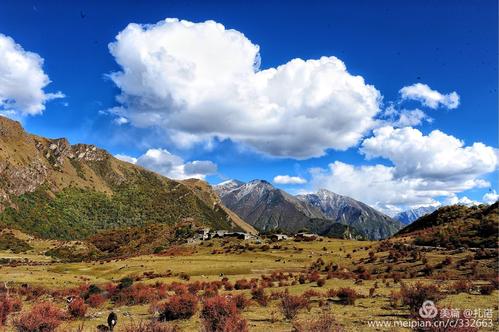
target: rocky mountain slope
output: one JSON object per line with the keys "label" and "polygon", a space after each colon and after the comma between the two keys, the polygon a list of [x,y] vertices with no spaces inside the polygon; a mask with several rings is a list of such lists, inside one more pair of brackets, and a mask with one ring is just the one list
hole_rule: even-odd
{"label": "rocky mountain slope", "polygon": [[427,207],[421,207],[404,211],[399,213],[394,216],[393,215],[393,219],[397,220],[406,225],[407,225],[413,222],[421,217],[431,213],[435,211],[438,207],[429,206],[425,206]]}
{"label": "rocky mountain slope", "polygon": [[84,238],[102,230],[156,224],[174,224],[187,221],[191,223],[216,229],[231,229],[238,230],[251,228],[225,208],[214,194],[202,186],[198,186],[195,190],[188,184],[171,180],[137,166],[118,160],[107,152],[94,146],[82,144],[71,145],[66,139],[49,139],[26,133],[19,123],[0,116],[0,226],[15,228],[47,238],[75,239]]}
{"label": "rocky mountain slope", "polygon": [[322,215],[319,210],[315,209],[309,210],[306,205],[291,195],[281,190],[274,188],[270,183],[260,180],[254,180],[247,183],[233,182],[220,185],[214,186],[214,190],[220,195],[222,201],[228,208],[232,210],[257,229],[264,231],[268,231],[280,229],[289,232],[297,232],[307,228],[308,222],[311,218],[316,218],[320,219]]}
{"label": "rocky mountain slope", "polygon": [[260,180],[255,180],[245,183],[235,180],[230,180],[213,187],[219,195],[223,203],[257,229],[268,232],[278,230],[293,233],[305,230],[319,234],[330,234],[333,229],[339,230],[338,226],[331,227],[335,224],[348,225],[354,234],[362,234],[365,238],[375,239],[385,238],[393,234],[401,228],[399,223],[364,204],[347,197],[341,196],[324,190],[314,195],[293,196],[282,190],[276,188],[266,181]]}
{"label": "rocky mountain slope", "polygon": [[320,189],[317,193],[297,196],[298,199],[304,202],[308,205],[319,209],[323,213],[323,218],[353,227],[364,233],[367,238],[372,239],[380,239],[388,237],[402,228],[401,224],[382,213],[361,202],[346,196],[340,195],[324,189]]}

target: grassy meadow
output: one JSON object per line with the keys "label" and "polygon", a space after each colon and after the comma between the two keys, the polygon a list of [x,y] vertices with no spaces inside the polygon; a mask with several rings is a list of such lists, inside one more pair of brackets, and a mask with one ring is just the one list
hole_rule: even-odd
{"label": "grassy meadow", "polygon": [[[328,239],[306,242],[287,241],[254,243],[250,241],[226,240],[212,240],[181,245],[170,248],[159,254],[100,261],[68,263],[56,261],[44,254],[56,241],[40,240],[24,235],[24,239],[32,249],[24,253],[14,253],[10,250],[0,251],[0,257],[4,262],[11,261],[0,266],[0,282],[6,282],[11,292],[20,287],[42,288],[48,290],[34,299],[21,298],[23,310],[28,310],[35,301],[50,300],[64,310],[66,306],[64,296],[51,294],[49,290],[62,290],[83,287],[93,284],[99,286],[119,282],[124,278],[132,278],[134,285],[142,283],[146,285],[219,281],[223,278],[233,284],[242,279],[261,279],[261,275],[280,274],[294,276],[281,282],[273,281],[263,289],[269,298],[265,306],[253,301],[240,313],[247,321],[249,331],[293,331],[296,325],[318,317],[325,312],[331,313],[339,326],[339,330],[352,331],[370,331],[376,329],[367,325],[367,320],[378,320],[389,321],[410,319],[409,310],[405,305],[394,304],[393,292],[399,292],[401,284],[412,285],[418,281],[437,286],[443,296],[437,304],[451,308],[494,308],[493,322],[497,324],[497,289],[487,296],[473,290],[456,292],[452,290],[457,280],[470,280],[475,290],[489,283],[488,276],[495,274],[495,259],[468,260],[474,253],[467,251],[455,251],[427,250],[422,259],[399,257],[396,262],[386,263],[391,259],[389,245],[380,246],[380,242]],[[97,325],[104,324],[109,312],[113,311],[118,314],[118,323],[115,330],[120,331],[130,322],[137,323],[154,318],[156,314],[150,308],[152,303],[136,304],[118,304],[110,299],[95,308],[89,307],[84,317],[64,320],[57,331],[95,331]],[[309,291],[307,308],[300,309],[294,319],[287,319],[283,316],[278,295],[270,296],[285,291],[293,295],[301,295]],[[191,318],[174,320],[168,323],[182,331],[201,331],[199,314],[195,313]],[[327,291],[341,288],[353,288],[359,297],[350,306],[338,300]],[[299,283],[298,275],[305,275],[315,270],[324,283],[308,280]],[[227,290],[222,287],[219,294],[230,294],[243,293],[248,300],[252,298],[251,289]],[[10,323],[20,313],[12,313],[6,323],[5,331],[14,331]],[[421,277],[422,266],[433,266],[431,275]],[[336,271],[328,276],[325,270],[329,263],[333,263]],[[405,331],[411,329],[397,328],[377,328],[381,330]],[[363,270],[372,271],[366,275],[361,274]],[[19,238],[23,233],[16,233]]]}

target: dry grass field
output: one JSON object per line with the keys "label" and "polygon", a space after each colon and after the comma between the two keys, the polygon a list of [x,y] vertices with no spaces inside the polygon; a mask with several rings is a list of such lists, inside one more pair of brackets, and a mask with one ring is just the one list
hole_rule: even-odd
{"label": "dry grass field", "polygon": [[[103,293],[103,303],[88,307],[83,317],[64,318],[57,331],[96,331],[97,324],[105,324],[108,313],[113,311],[119,316],[115,331],[139,331],[141,328],[130,329],[130,324],[138,324],[157,317],[158,302],[168,300],[176,291],[177,283],[194,285],[198,282],[219,282],[218,287],[205,286],[193,291],[201,300],[191,318],[170,320],[167,325],[181,331],[198,331],[202,329],[200,314],[203,299],[217,292],[222,295],[244,294],[247,301],[254,297],[245,308],[240,311],[250,331],[323,331],[311,329],[311,321],[324,317],[336,320],[335,330],[354,331],[371,331],[375,330],[408,331],[412,329],[400,327],[370,327],[367,321],[411,321],[410,307],[396,296],[403,286],[409,288],[419,282],[437,287],[439,295],[437,305],[442,308],[473,309],[493,309],[493,327],[478,330],[495,330],[497,326],[498,292],[495,287],[491,294],[480,290],[497,284],[496,274],[497,264],[496,257],[475,258],[477,253],[465,250],[457,251],[430,249],[423,250],[412,248],[408,250],[393,248],[389,242],[377,242],[328,239],[306,242],[285,241],[272,243],[231,240],[212,240],[176,246],[158,254],[103,261],[68,263],[55,261],[43,253],[56,243],[24,237],[33,248],[25,253],[15,254],[8,250],[1,251],[0,282],[6,282],[11,295],[22,300],[22,312],[11,312],[3,329],[14,332],[13,321],[40,301],[51,301],[66,312],[66,295],[81,296],[93,284],[104,290],[111,285],[118,285],[125,277],[134,280],[129,298],[118,300]],[[292,318],[286,318],[282,309],[283,291],[305,298],[306,302]],[[232,289],[237,281],[245,279],[249,282],[254,278],[254,285],[263,291],[263,297],[250,289]],[[337,293],[342,288],[355,290],[357,298],[350,305]],[[455,286],[458,280],[470,281],[465,287]],[[166,290],[157,286],[165,284]]]}

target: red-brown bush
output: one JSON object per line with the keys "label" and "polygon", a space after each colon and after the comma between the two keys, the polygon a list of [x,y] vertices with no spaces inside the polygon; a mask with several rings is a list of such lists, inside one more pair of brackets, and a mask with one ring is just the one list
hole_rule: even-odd
{"label": "red-brown bush", "polygon": [[319,272],[315,271],[311,272],[313,273],[308,274],[308,280],[311,282],[316,282],[320,279],[320,275]]}
{"label": "red-brown bush", "polygon": [[218,296],[206,299],[203,304],[200,317],[205,332],[247,332],[248,330],[246,319],[242,318],[237,310],[236,305],[233,301],[225,297],[216,295]]}
{"label": "red-brown bush", "polygon": [[329,289],[326,293],[327,296],[331,298],[334,297],[336,297],[338,293],[339,292],[335,289],[331,288],[332,289]]}
{"label": "red-brown bush", "polygon": [[265,292],[264,288],[260,287],[256,288],[253,288],[251,291],[252,299],[262,306],[267,306],[268,302],[268,297],[265,293]]}
{"label": "red-brown bush", "polygon": [[412,286],[402,285],[401,289],[402,303],[408,306],[412,314],[416,314],[422,305],[424,301],[428,300],[436,302],[443,297],[442,296],[437,286],[433,285],[425,285],[419,282]]}
{"label": "red-brown bush", "polygon": [[2,296],[0,299],[0,325],[5,325],[6,322],[9,314],[11,313],[12,309],[10,298],[6,297],[7,296]]}
{"label": "red-brown bush", "polygon": [[90,307],[95,308],[100,307],[106,300],[106,299],[103,295],[99,294],[93,294],[89,296],[86,302]]}
{"label": "red-brown bush", "polygon": [[389,300],[391,307],[395,308],[400,306],[401,304],[402,306],[402,296],[401,292],[397,292],[392,290],[390,293],[389,298]]}
{"label": "red-brown bush", "polygon": [[304,297],[308,299],[312,298],[313,297],[319,297],[323,294],[313,289],[308,289],[301,295]]}
{"label": "red-brown bush", "polygon": [[20,299],[4,295],[3,295],[1,296],[0,297],[0,326],[5,325],[6,322],[9,314],[13,312],[17,312],[21,310],[22,306],[22,303]]}
{"label": "red-brown bush", "polygon": [[23,313],[12,322],[18,332],[48,332],[53,331],[61,324],[61,320],[65,318],[65,312],[50,302],[40,302],[33,306],[30,311]]}
{"label": "red-brown bush", "polygon": [[285,293],[281,298],[280,308],[285,318],[289,320],[293,319],[301,309],[306,308],[309,304],[308,299],[302,296],[296,296]]}
{"label": "red-brown bush", "polygon": [[169,321],[179,319],[187,319],[193,316],[197,310],[198,300],[196,296],[189,293],[187,293],[180,295],[175,295],[171,297],[165,302],[159,305],[160,315],[159,317],[160,321]]}
{"label": "red-brown bush", "polygon": [[160,299],[160,295],[158,291],[155,286],[152,286],[141,283],[136,283],[129,287],[123,288],[116,292],[113,298],[114,302],[119,305],[136,305],[150,303],[156,301]]}
{"label": "red-brown bush", "polygon": [[237,309],[239,310],[243,310],[249,305],[250,301],[250,300],[246,298],[244,294],[235,294],[237,295],[232,295],[231,299],[235,304]]}
{"label": "red-brown bush", "polygon": [[470,293],[473,288],[473,284],[471,281],[467,280],[457,280],[450,286],[449,291],[449,292],[454,294],[465,293]]}
{"label": "red-brown bush", "polygon": [[84,318],[87,310],[87,305],[85,304],[83,299],[79,297],[77,297],[72,300],[68,305],[68,313],[71,317],[76,318]]}
{"label": "red-brown bush", "polygon": [[239,279],[241,280],[237,280],[234,286],[235,289],[238,290],[249,289],[251,288],[251,284],[245,279]]}
{"label": "red-brown bush", "polygon": [[346,287],[348,288],[340,288],[337,293],[337,297],[339,298],[342,303],[349,305],[354,305],[357,298],[358,300],[359,296],[359,295],[354,289]]}
{"label": "red-brown bush", "polygon": [[181,330],[177,326],[159,322],[155,321],[141,321],[137,323],[131,322],[123,326],[121,331],[126,332],[178,332]]}
{"label": "red-brown bush", "polygon": [[343,332],[344,330],[336,321],[336,320],[332,314],[328,312],[324,312],[316,319],[310,320],[303,322],[294,322],[293,327],[296,332]]}

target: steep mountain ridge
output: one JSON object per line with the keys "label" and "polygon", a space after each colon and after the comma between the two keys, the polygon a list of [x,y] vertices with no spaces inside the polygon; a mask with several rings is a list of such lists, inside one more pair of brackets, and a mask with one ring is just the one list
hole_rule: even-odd
{"label": "steep mountain ridge", "polygon": [[392,235],[402,227],[400,223],[365,204],[352,198],[334,193],[325,189],[320,189],[316,194],[298,195],[297,198],[311,206],[318,208],[324,214],[323,218],[353,227],[364,233],[367,238],[374,239],[380,239],[388,237]]}
{"label": "steep mountain ridge", "polygon": [[304,207],[304,204],[291,195],[281,190],[275,188],[268,182],[261,180],[254,180],[234,187],[232,182],[229,189],[225,186],[214,186],[214,190],[219,194],[223,203],[254,227],[263,231],[268,231],[280,229],[292,233],[305,229],[310,218],[322,218],[320,211],[310,211]]}
{"label": "steep mountain ridge", "polygon": [[282,230],[286,232],[293,233],[304,230],[321,234],[328,234],[332,230],[331,225],[337,223],[349,226],[354,229],[353,233],[357,232],[370,239],[378,239],[390,236],[400,229],[401,225],[397,222],[366,205],[353,199],[324,190],[316,194],[292,196],[284,191],[276,188],[266,181],[260,180],[255,180],[245,183],[235,180],[231,180],[214,186],[214,190],[219,194],[223,203],[249,223],[259,230],[266,231]]}
{"label": "steep mountain ridge", "polygon": [[142,226],[155,223],[173,225],[179,222],[189,221],[193,224],[219,229],[241,230],[244,222],[240,218],[236,221],[213,193],[200,194],[204,190],[201,186],[195,191],[187,184],[169,179],[137,166],[117,159],[107,152],[92,145],[80,144],[72,145],[65,139],[50,139],[26,133],[18,122],[0,116],[0,225],[15,228],[47,238],[76,239],[84,238],[102,230],[126,227]]}

